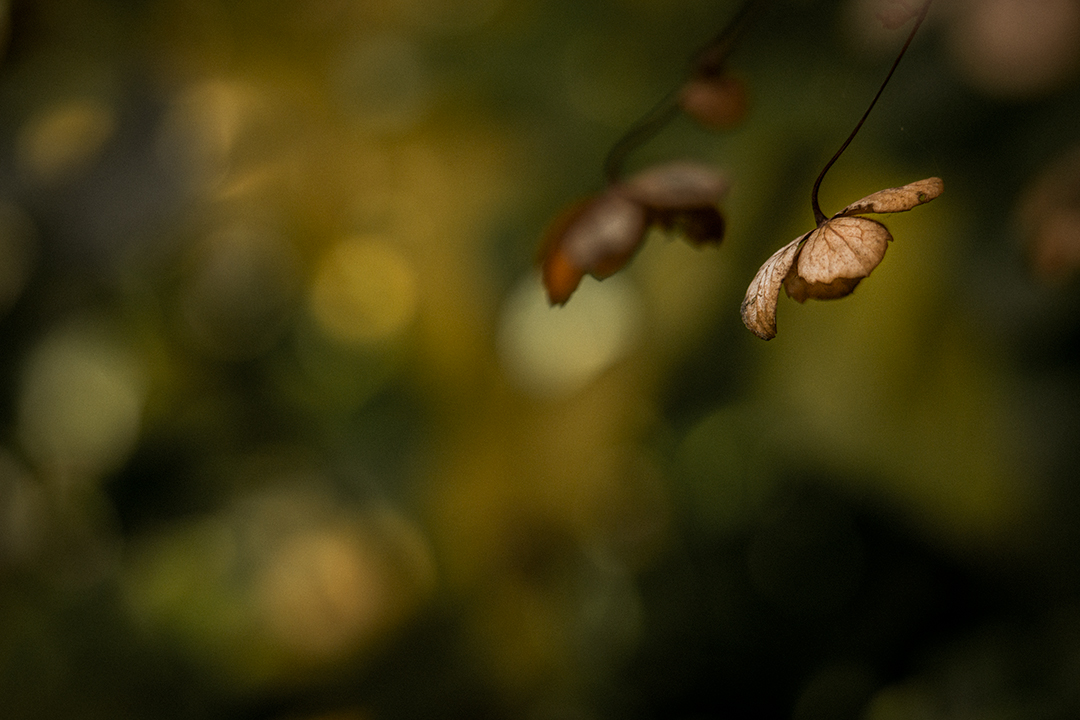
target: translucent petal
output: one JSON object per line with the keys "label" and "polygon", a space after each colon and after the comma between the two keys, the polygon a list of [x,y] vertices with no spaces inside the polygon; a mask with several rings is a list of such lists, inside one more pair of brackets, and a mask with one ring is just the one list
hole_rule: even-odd
{"label": "translucent petal", "polygon": [[675,161],[649,168],[629,178],[618,189],[623,195],[649,208],[660,210],[686,209],[714,205],[724,197],[728,188],[728,181],[710,166],[688,161]]}
{"label": "translucent petal", "polygon": [[892,237],[884,225],[873,220],[859,217],[839,217],[828,221],[809,235],[798,258],[795,274],[807,283],[828,285],[841,278],[860,279],[867,276],[882,260]]}
{"label": "translucent petal", "polygon": [[898,187],[890,188],[876,192],[844,208],[836,217],[855,215],[865,213],[891,213],[908,211],[917,206],[937,198],[943,191],[943,181],[939,178],[933,177]]}
{"label": "translucent petal", "polygon": [[768,340],[776,336],[776,309],[781,285],[791,269],[800,248],[800,243],[808,236],[804,235],[786,245],[772,255],[760,268],[749,286],[741,307],[742,318],[745,326],[760,338]]}

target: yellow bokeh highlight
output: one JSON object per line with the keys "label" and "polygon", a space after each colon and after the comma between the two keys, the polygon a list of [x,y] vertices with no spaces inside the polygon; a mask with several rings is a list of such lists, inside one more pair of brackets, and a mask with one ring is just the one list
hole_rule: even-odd
{"label": "yellow bokeh highlight", "polygon": [[25,451],[38,465],[66,476],[93,477],[117,467],[128,457],[138,439],[146,391],[144,373],[129,350],[90,323],[75,323],[56,330],[40,342],[27,359],[18,396],[18,434]]}
{"label": "yellow bokeh highlight", "polygon": [[418,296],[417,282],[414,271],[408,260],[387,241],[373,237],[353,237],[335,244],[320,258],[310,292],[310,309],[321,329],[335,340],[349,344],[375,343],[390,340],[405,330],[416,315]]}
{"label": "yellow bokeh highlight", "polygon": [[239,81],[214,78],[193,85],[177,95],[165,116],[155,148],[163,163],[186,171],[195,185],[212,188],[223,182],[232,166],[233,155],[244,132],[250,130],[252,118],[260,108],[258,92],[253,88]]}
{"label": "yellow bokeh highlight", "polygon": [[380,558],[350,533],[331,530],[318,530],[287,538],[272,554],[267,567],[260,577],[258,594],[264,621],[269,631],[284,644],[301,655],[317,659],[332,659],[345,653],[362,637],[369,635],[378,627],[392,604],[392,592]]}
{"label": "yellow bokeh highlight", "polygon": [[511,294],[504,307],[499,332],[499,350],[504,369],[520,388],[537,395],[561,395],[579,390],[627,354],[633,346],[640,322],[639,300],[633,286],[623,277],[613,277],[601,285],[589,278],[584,282],[571,303],[559,308],[550,308],[536,277],[530,273]]}
{"label": "yellow bokeh highlight", "polygon": [[38,239],[34,222],[22,208],[5,202],[0,202],[0,315],[6,312],[22,293],[34,269],[38,252]]}
{"label": "yellow bokeh highlight", "polygon": [[268,486],[241,497],[213,515],[187,519],[164,528],[127,559],[123,582],[125,607],[137,627],[151,635],[182,630],[184,651],[192,658],[218,668],[230,681],[251,687],[293,682],[351,657],[359,657],[412,616],[434,587],[433,564],[427,538],[412,521],[392,507],[346,508],[327,490],[324,479],[297,465],[286,455],[271,455],[240,469],[238,475],[268,481]]}
{"label": "yellow bokeh highlight", "polygon": [[16,153],[20,165],[33,180],[45,184],[61,182],[85,170],[99,155],[115,129],[115,113],[110,107],[96,100],[81,99],[67,102],[41,112],[29,120],[17,137]]}

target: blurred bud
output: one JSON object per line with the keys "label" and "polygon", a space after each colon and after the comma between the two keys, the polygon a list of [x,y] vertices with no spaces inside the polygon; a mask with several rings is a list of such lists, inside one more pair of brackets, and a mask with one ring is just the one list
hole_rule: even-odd
{"label": "blurred bud", "polygon": [[1025,193],[1017,209],[1030,262],[1035,273],[1045,281],[1062,281],[1075,275],[1080,268],[1080,145],[1043,169]]}
{"label": "blurred bud", "polygon": [[681,109],[698,123],[711,130],[728,130],[738,126],[746,116],[749,104],[745,84],[740,80],[726,73],[716,75],[698,74],[688,80],[680,90],[678,102]]}
{"label": "blurred bud", "polygon": [[1063,86],[1074,78],[1080,68],[1080,4],[1073,0],[970,0],[957,4],[960,10],[954,20],[951,44],[962,71],[974,86],[992,96],[1022,98],[1043,96]]}

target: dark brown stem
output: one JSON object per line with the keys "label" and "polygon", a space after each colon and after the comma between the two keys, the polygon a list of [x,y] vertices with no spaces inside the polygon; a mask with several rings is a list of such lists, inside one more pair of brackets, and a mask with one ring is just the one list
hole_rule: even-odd
{"label": "dark brown stem", "polygon": [[[603,168],[605,180],[610,184],[617,182],[621,178],[625,161],[631,152],[653,138],[680,113],[678,101],[680,87],[670,92],[628,130],[610,149],[604,161]],[[732,49],[739,34],[747,24],[752,12],[759,4],[759,0],[747,0],[721,32],[693,56],[689,76],[709,76],[718,73]]]}
{"label": "dark brown stem", "polygon": [[756,11],[764,4],[764,0],[747,0],[731,19],[721,32],[694,54],[690,68],[690,76],[699,75],[708,76],[717,74],[734,48],[736,42]]}
{"label": "dark brown stem", "polygon": [[927,0],[918,14],[912,29],[879,89],[853,130],[838,150],[826,164],[818,176],[812,188],[811,201],[816,223],[820,227],[828,218],[821,210],[818,199],[819,189],[826,174],[848,147],[862,127],[890,80],[913,40],[918,30],[926,16],[932,0]]}
{"label": "dark brown stem", "polygon": [[653,138],[672,120],[678,115],[677,91],[668,94],[629,129],[610,149],[604,161],[603,170],[606,183],[613,184],[621,179],[624,162],[631,152]]}

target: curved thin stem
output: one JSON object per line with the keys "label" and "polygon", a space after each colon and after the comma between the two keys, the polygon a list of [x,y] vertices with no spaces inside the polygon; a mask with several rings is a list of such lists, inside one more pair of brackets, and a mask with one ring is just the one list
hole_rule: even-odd
{"label": "curved thin stem", "polygon": [[838,150],[826,164],[816,179],[812,189],[811,201],[816,223],[819,227],[827,220],[827,216],[821,211],[818,198],[819,189],[826,174],[848,147],[858,133],[885,89],[914,38],[918,30],[926,16],[932,0],[926,0],[916,19],[912,29],[879,89],[853,130]]}
{"label": "curved thin stem", "polygon": [[[612,146],[603,163],[604,177],[609,184],[617,182],[621,177],[625,161],[631,152],[653,138],[680,113],[678,101],[680,87],[670,92],[634,124]],[[712,75],[717,73],[730,52],[739,33],[745,26],[759,0],[747,0],[719,34],[694,55],[689,75]]]}
{"label": "curved thin stem", "polygon": [[714,75],[719,71],[734,47],[736,41],[741,33],[749,23],[754,11],[764,4],[764,0],[746,0],[724,28],[710,41],[694,54],[691,66],[691,74]]}

